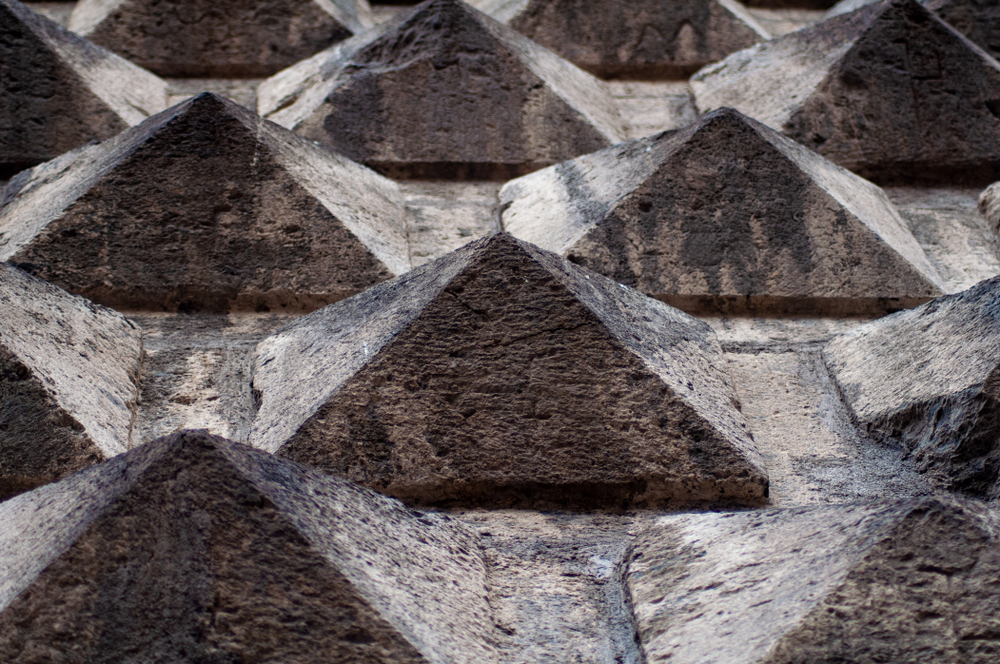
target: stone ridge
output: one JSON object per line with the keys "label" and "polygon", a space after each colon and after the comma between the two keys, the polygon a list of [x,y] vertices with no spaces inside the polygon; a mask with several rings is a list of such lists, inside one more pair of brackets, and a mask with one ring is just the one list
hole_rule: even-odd
{"label": "stone ridge", "polygon": [[508,232],[676,306],[696,311],[719,309],[732,312],[744,308],[760,313],[869,313],[913,306],[942,293],[941,279],[882,190],[732,109],[719,109],[687,129],[632,141],[534,173],[508,183],[500,192],[502,225]]}
{"label": "stone ridge", "polygon": [[472,243],[405,276],[302,319],[257,346],[252,385],[260,404],[250,437],[250,444],[418,504],[585,507],[672,506],[696,504],[760,504],[767,496],[767,476],[736,401],[717,341],[708,325],[503,233]]}
{"label": "stone ridge", "polygon": [[104,143],[79,150],[18,176],[8,184],[0,214],[0,259],[16,262],[62,287],[109,306],[172,311],[283,310],[308,311],[343,298],[410,269],[406,227],[409,216],[397,185],[369,170],[322,149],[216,95],[205,92]]}
{"label": "stone ridge", "polygon": [[300,63],[265,81],[258,89],[258,112],[263,116],[365,164],[399,177],[424,177],[504,179],[618,142],[625,133],[616,107],[602,82],[459,0],[429,0],[408,13]]}

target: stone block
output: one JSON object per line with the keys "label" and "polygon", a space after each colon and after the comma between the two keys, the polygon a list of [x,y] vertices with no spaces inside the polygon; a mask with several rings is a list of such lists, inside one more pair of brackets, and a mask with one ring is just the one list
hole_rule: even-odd
{"label": "stone block", "polygon": [[989,222],[993,229],[1000,232],[1000,181],[991,185],[983,191],[978,200],[978,208],[979,212],[984,219]]}

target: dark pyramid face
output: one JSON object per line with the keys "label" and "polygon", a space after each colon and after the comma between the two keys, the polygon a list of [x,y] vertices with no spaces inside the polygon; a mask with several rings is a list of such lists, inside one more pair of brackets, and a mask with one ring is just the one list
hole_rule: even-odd
{"label": "dark pyramid face", "polygon": [[36,274],[65,288],[111,306],[165,310],[314,309],[409,269],[405,236],[406,212],[396,186],[366,169],[320,149],[216,95],[204,93],[110,142],[82,151],[69,166],[53,164],[10,186],[13,202],[0,212],[0,226],[16,239],[0,251],[5,259],[32,265]]}

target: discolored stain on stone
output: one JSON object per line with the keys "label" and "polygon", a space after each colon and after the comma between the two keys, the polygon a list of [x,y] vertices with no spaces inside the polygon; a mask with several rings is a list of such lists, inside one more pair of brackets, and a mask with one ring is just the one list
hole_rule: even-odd
{"label": "discolored stain on stone", "polygon": [[0,215],[0,259],[26,264],[38,276],[100,303],[121,308],[174,311],[279,310],[313,310],[410,269],[406,232],[407,214],[398,186],[367,169],[319,147],[217,95],[206,93],[180,104],[109,141],[75,151],[18,176],[8,185]]}
{"label": "discolored stain on stone", "polygon": [[774,128],[847,169],[881,184],[945,183],[983,186],[1000,178],[1000,63],[914,0],[885,0],[737,53],[696,73],[691,82],[700,111],[730,106]]}
{"label": "discolored stain on stone", "polygon": [[787,314],[882,312],[919,304],[942,292],[938,275],[882,190],[732,109],[720,109],[686,129],[624,143],[512,181],[501,190],[502,225],[508,232],[657,298],[690,311],[721,310],[732,313]]}
{"label": "discolored stain on stone", "polygon": [[991,185],[983,191],[978,200],[978,210],[982,217],[988,222],[994,230],[1000,233],[1000,181]]}

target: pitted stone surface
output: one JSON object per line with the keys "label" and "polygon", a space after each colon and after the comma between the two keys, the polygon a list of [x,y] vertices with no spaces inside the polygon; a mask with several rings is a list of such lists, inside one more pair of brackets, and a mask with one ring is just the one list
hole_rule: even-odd
{"label": "pitted stone surface", "polygon": [[452,505],[582,506],[673,505],[714,503],[759,504],[767,498],[767,478],[732,391],[718,344],[709,327],[667,306],[503,233],[472,243],[409,274],[303,318],[258,345],[252,384],[261,404],[250,435],[251,444],[416,503]]}
{"label": "pitted stone surface", "polygon": [[460,0],[429,0],[411,12],[296,65],[263,82],[258,91],[258,113],[304,136],[392,175],[505,179],[622,141],[624,132],[616,107],[603,83]]}
{"label": "pitted stone surface", "polygon": [[921,307],[880,319],[837,337],[827,345],[824,354],[827,366],[857,426],[879,441],[898,441],[910,453],[918,468],[936,476],[951,489],[990,498],[1000,497],[1000,308],[1000,277],[995,277],[959,294],[940,298]]}
{"label": "pitted stone surface", "polygon": [[620,5],[602,0],[479,0],[471,4],[591,73],[604,77],[649,78],[688,76],[707,64],[720,60],[731,53],[751,46],[770,37],[741,4],[733,0],[684,0],[669,2],[650,0],[629,3],[627,12]]}
{"label": "pitted stone surface", "polygon": [[1000,656],[1000,518],[997,510],[973,500],[942,497],[906,501],[723,514],[692,514],[663,517],[639,537],[627,559],[626,577],[646,662],[686,664],[785,664],[851,662],[892,662],[898,664],[933,662],[992,663]]}
{"label": "pitted stone surface", "polygon": [[94,42],[162,76],[177,77],[263,77],[273,74],[338,42],[373,26],[368,0],[231,0],[194,2],[179,0],[79,0],[70,19],[70,28]]}
{"label": "pitted stone surface", "polygon": [[142,351],[140,330],[121,315],[64,292],[5,263],[0,263],[0,498],[47,483],[127,450],[131,445],[131,431],[139,394],[137,385]]}
{"label": "pitted stone surface", "polygon": [[995,231],[1000,232],[1000,181],[991,185],[980,195],[978,203],[978,209],[983,218],[987,220]]}
{"label": "pitted stone surface", "polygon": [[698,108],[703,112],[728,105],[772,127],[848,169],[881,184],[944,182],[952,184],[984,185],[1000,178],[1000,64],[914,0],[886,0],[731,55],[720,63],[705,68],[691,79]]}
{"label": "pitted stone surface", "polygon": [[397,185],[367,169],[322,149],[214,94],[206,93],[178,105],[109,141],[77,151],[23,173],[9,183],[0,212],[0,259],[15,262],[49,281],[109,306],[159,310],[312,310],[409,270],[405,207]]}
{"label": "pitted stone surface", "polygon": [[33,12],[16,0],[0,0],[0,179],[92,141],[107,139],[167,107],[167,83],[109,52],[97,47],[48,19]]}
{"label": "pitted stone surface", "polygon": [[915,305],[942,293],[939,277],[882,190],[730,108],[713,112],[687,129],[629,142],[572,160],[510,182],[501,191],[502,224],[508,232],[676,306],[692,310],[715,309],[738,312],[746,308],[759,313],[868,313]]}
{"label": "pitted stone surface", "polygon": [[497,656],[486,586],[485,564],[475,539],[447,516],[421,516],[375,493],[197,430],[158,439],[107,463],[1,504],[0,559],[0,656],[11,663],[32,654],[50,661],[264,662],[275,663],[328,661],[373,662],[494,663]]}

